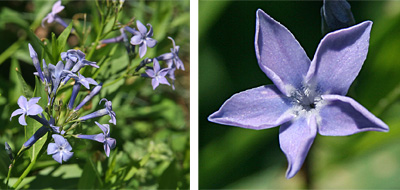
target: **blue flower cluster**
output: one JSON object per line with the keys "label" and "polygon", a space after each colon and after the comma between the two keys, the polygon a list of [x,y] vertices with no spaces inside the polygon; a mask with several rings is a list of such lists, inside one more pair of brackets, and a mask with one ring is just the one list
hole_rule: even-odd
{"label": "blue flower cluster", "polygon": [[[103,133],[93,135],[73,134],[73,130],[77,123],[107,115],[111,118],[109,122],[116,125],[116,115],[112,108],[112,102],[104,98],[98,103],[105,102],[105,108],[83,116],[80,116],[79,110],[95,96],[99,93],[102,87],[102,83],[97,83],[94,79],[84,77],[79,71],[86,66],[98,67],[95,62],[92,62],[85,59],[85,54],[79,50],[71,50],[61,53],[61,60],[55,65],[48,63],[47,65],[44,59],[42,63],[43,70],[40,66],[37,54],[33,47],[29,44],[30,55],[37,72],[33,73],[39,77],[45,87],[47,95],[47,107],[43,109],[38,103],[41,97],[33,97],[28,100],[26,97],[22,96],[18,99],[18,104],[20,108],[14,111],[11,115],[10,121],[15,115],[21,115],[18,122],[22,125],[27,125],[25,118],[28,116],[44,125],[36,131],[34,135],[24,143],[23,148],[29,148],[42,137],[47,133],[51,134],[55,142],[49,144],[47,150],[48,155],[52,155],[55,160],[60,163],[67,161],[73,156],[72,148],[66,138],[71,137],[93,140],[103,143],[106,154],[108,157],[111,149],[115,148],[116,144],[116,140],[110,137],[110,128],[108,124],[102,124],[95,122],[97,126],[99,126]],[[55,105],[57,94],[60,88],[67,85],[70,80],[74,80],[72,87],[72,93],[68,104],[64,112],[59,111],[61,104]],[[91,85],[95,85],[89,94],[85,96],[83,100],[75,106],[75,101],[82,85],[89,90]],[[60,113],[66,113],[61,118],[59,115]]]}

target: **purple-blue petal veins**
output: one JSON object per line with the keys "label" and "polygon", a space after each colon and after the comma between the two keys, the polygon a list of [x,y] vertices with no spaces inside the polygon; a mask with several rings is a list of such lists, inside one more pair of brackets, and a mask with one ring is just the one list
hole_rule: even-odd
{"label": "purple-blue petal veins", "polygon": [[61,164],[62,164],[62,161],[66,162],[67,161],[73,156],[73,152],[71,152],[72,148],[69,143],[65,138],[60,135],[56,134],[53,134],[52,136],[55,142],[56,143],[49,143],[47,150],[47,154],[50,155],[52,155],[53,159]]}
{"label": "purple-blue petal veins", "polygon": [[41,127],[35,132],[33,136],[32,136],[25,142],[23,146],[26,148],[29,148],[30,147],[35,143],[49,131],[49,129],[47,127],[43,126]]}
{"label": "purple-blue petal veins", "polygon": [[372,24],[370,20],[351,27],[335,31],[326,35],[321,41],[315,54],[314,59],[310,61],[303,49],[291,33],[282,25],[261,10],[257,10],[255,41],[256,55],[260,67],[269,78],[273,81],[274,85],[268,85],[244,91],[234,95],[224,103],[218,111],[210,115],[208,119],[212,122],[252,129],[262,129],[274,127],[281,125],[279,137],[280,145],[288,160],[287,178],[292,178],[300,170],[317,133],[328,136],[343,136],[365,131],[381,131],[385,132],[389,130],[387,125],[354,100],[344,96],[362,67],[368,51],[369,39]]}

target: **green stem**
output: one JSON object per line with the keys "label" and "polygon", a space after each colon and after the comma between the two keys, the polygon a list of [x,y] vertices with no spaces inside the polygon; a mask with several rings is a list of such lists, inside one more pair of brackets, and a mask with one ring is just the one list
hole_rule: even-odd
{"label": "green stem", "polygon": [[20,177],[19,178],[16,183],[11,187],[14,188],[14,189],[18,187],[23,180],[29,173],[35,164],[37,160],[44,152],[45,149],[46,151],[46,148],[42,148],[45,147],[49,143],[51,138],[50,137],[49,133],[48,133],[46,141],[44,145],[39,152],[37,155],[31,162]]}
{"label": "green stem", "polygon": [[14,159],[10,165],[6,181],[6,186],[8,190],[9,177],[10,179],[11,172],[13,168],[13,167],[18,159],[19,159],[24,151],[28,149],[22,147],[19,151]]}

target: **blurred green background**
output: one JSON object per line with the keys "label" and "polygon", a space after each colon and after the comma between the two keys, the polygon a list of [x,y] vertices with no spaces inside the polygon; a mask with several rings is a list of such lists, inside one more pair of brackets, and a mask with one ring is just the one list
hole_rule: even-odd
{"label": "blurred green background", "polygon": [[278,128],[257,131],[207,122],[207,116],[219,109],[223,102],[236,93],[252,88],[272,83],[257,65],[254,49],[255,17],[256,10],[260,8],[289,29],[304,48],[311,60],[322,37],[320,10],[323,1],[205,1],[199,0],[199,148],[199,184],[202,189],[224,188],[229,189],[268,189],[291,188],[367,188],[371,189],[400,188],[400,125],[400,60],[398,56],[400,51],[400,1],[349,1],[357,24],[368,19],[374,22],[372,29],[368,56],[360,73],[351,87],[348,94],[389,125],[390,133],[365,132],[345,137],[333,137],[317,136],[307,158],[309,176],[302,170],[293,178],[289,180],[285,179],[287,164],[286,158],[280,149],[278,141]]}
{"label": "blurred green background", "polygon": [[[176,72],[175,91],[166,85],[160,85],[156,90],[152,89],[151,80],[147,78],[133,77],[117,81],[111,85],[104,85],[99,95],[83,108],[85,114],[103,108],[103,104],[98,105],[100,98],[106,98],[111,101],[116,114],[117,126],[111,125],[111,136],[117,140],[117,147],[111,151],[110,158],[105,156],[102,144],[94,141],[75,139],[68,139],[73,148],[74,156],[67,162],[61,165],[46,154],[42,155],[31,171],[19,187],[27,189],[175,189],[188,189],[190,184],[189,108],[189,87],[190,70],[189,57],[190,15],[189,10],[190,4],[188,0],[176,1],[162,1],[126,0],[118,19],[123,24],[127,24],[132,18],[140,20],[144,24],[151,23],[154,29],[154,38],[159,42],[155,48],[148,48],[146,56],[151,58],[171,51],[172,43],[167,37],[171,36],[180,47],[179,56],[184,63],[186,70]],[[5,189],[4,180],[6,178],[10,161],[3,148],[7,141],[13,149],[15,154],[26,140],[24,136],[24,127],[20,125],[15,117],[10,121],[11,112],[18,108],[17,100],[22,93],[21,81],[15,70],[21,71],[23,77],[34,90],[34,68],[28,50],[28,43],[33,43],[38,38],[44,41],[51,47],[53,32],[57,38],[64,28],[57,24],[46,24],[45,29],[39,25],[41,21],[50,11],[55,1],[0,1],[0,124],[0,181],[0,189]],[[73,48],[79,49],[88,55],[88,49],[92,46],[100,27],[100,20],[95,1],[63,1],[65,9],[58,15],[68,23],[73,22],[78,33],[86,28],[87,41],[79,40],[76,35],[70,35],[64,51]],[[96,81],[110,83],[119,77],[129,63],[135,68],[142,59],[129,57],[123,43],[109,44],[97,49],[89,61],[101,62],[100,69],[87,69],[85,77],[96,77]],[[94,119],[84,123],[80,129],[82,134],[98,134],[101,130],[93,124],[95,120],[104,125],[110,118],[106,116],[99,119]],[[10,186],[20,176],[29,163],[29,158],[25,156],[16,163],[11,175]],[[114,2],[119,3],[120,1],[99,0],[99,6],[103,8]],[[104,38],[110,38],[121,35],[116,29]],[[37,48],[39,59],[43,56],[42,49]],[[83,90],[77,101],[87,92]],[[106,22],[108,29],[113,22]],[[64,93],[71,93],[71,87]],[[47,63],[57,64],[48,60]]]}

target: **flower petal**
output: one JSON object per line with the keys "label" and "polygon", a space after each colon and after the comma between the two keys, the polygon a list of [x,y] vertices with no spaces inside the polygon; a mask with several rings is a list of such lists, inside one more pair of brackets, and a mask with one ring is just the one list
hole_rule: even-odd
{"label": "flower petal", "polygon": [[147,46],[151,48],[153,48],[157,43],[157,41],[151,38],[146,38]]}
{"label": "flower petal", "polygon": [[19,118],[19,123],[22,125],[26,126],[27,124],[25,120],[25,115],[27,114],[23,113]]}
{"label": "flower petal", "polygon": [[317,128],[315,116],[311,115],[313,116],[307,117],[300,117],[293,120],[284,124],[280,127],[279,134],[279,138],[280,146],[282,150],[285,154],[287,158],[288,162],[288,168],[286,174],[286,178],[289,179],[293,177],[301,168],[304,161],[313,142],[317,132]]}
{"label": "flower petal", "polygon": [[58,152],[58,146],[54,143],[49,143],[48,147],[47,148],[47,154],[49,155],[54,154]]}
{"label": "flower petal", "polygon": [[209,121],[221,124],[237,126],[239,127],[259,130],[278,126],[292,119],[295,116],[289,112],[292,105],[290,99],[285,96],[279,91],[275,85],[266,85],[241,92],[234,95],[223,104],[219,110],[208,117]]}
{"label": "flower petal", "polygon": [[140,44],[139,47],[139,52],[140,58],[144,57],[145,53],[146,55],[147,49],[146,41],[142,41],[144,42]]}
{"label": "flower petal", "polygon": [[152,81],[153,90],[155,90],[159,85],[159,80],[158,82],[157,78],[153,78]]}
{"label": "flower petal", "polygon": [[23,96],[20,96],[17,102],[20,108],[25,108],[25,110],[28,106],[28,102],[27,99]]}
{"label": "flower petal", "polygon": [[41,97],[33,97],[28,101],[28,105],[29,107],[33,105],[37,104]]}
{"label": "flower petal", "polygon": [[110,130],[109,125],[107,124],[101,124],[97,122],[94,123],[102,130],[102,131],[105,135],[109,135],[108,134]]}
{"label": "flower petal", "polygon": [[12,114],[10,118],[10,122],[12,118],[13,117],[17,115],[25,113],[26,112],[22,109],[19,109],[15,110]]}
{"label": "flower petal", "polygon": [[53,159],[61,164],[62,164],[62,154],[59,152],[56,153],[52,155]]}
{"label": "flower petal", "polygon": [[35,104],[30,107],[29,108],[27,112],[27,115],[36,115],[42,113],[43,111],[42,107],[36,104]]}
{"label": "flower petal", "polygon": [[260,9],[257,12],[255,42],[256,56],[260,67],[264,72],[274,83],[283,94],[288,95],[290,94],[288,87],[291,86],[297,89],[301,88],[304,77],[306,74],[309,67],[310,61],[303,49],[290,31],[272,18]]}
{"label": "flower petal", "polygon": [[107,157],[109,157],[110,152],[110,148],[107,143],[104,143],[103,146]]}
{"label": "flower petal", "polygon": [[163,76],[159,76],[158,79],[159,83],[163,84],[170,85],[167,79]]}
{"label": "flower petal", "polygon": [[74,153],[73,152],[65,151],[64,150],[62,157],[63,161],[65,162],[69,160],[73,155]]}
{"label": "flower petal", "polygon": [[64,9],[64,6],[61,5],[61,1],[62,0],[58,1],[53,5],[52,9],[52,13],[55,14],[59,13],[60,12]]}
{"label": "flower petal", "polygon": [[148,77],[154,78],[155,77],[155,73],[154,73],[153,69],[146,69],[145,71]]}
{"label": "flower petal", "polygon": [[161,55],[156,58],[157,60],[166,61],[164,60],[169,60],[174,58],[174,54],[172,53],[165,53]]}
{"label": "flower petal", "polygon": [[60,135],[56,134],[53,134],[52,137],[54,140],[57,146],[62,146],[66,143],[66,139]]}
{"label": "flower petal", "polygon": [[365,108],[357,102],[351,98],[343,96],[335,95],[323,95],[322,97],[324,101],[327,101],[327,105],[323,106],[320,111],[321,118],[318,124],[318,130],[321,135],[330,136],[344,136],[349,135],[360,132],[367,131],[376,131],[387,132],[389,129],[387,125],[378,118],[376,117]]}
{"label": "flower petal", "polygon": [[159,63],[157,59],[153,59],[153,67],[154,73],[158,73],[160,71],[160,67]]}
{"label": "flower petal", "polygon": [[371,21],[366,21],[362,23],[345,29],[335,31],[326,35],[321,41],[315,54],[306,78],[308,82],[317,84],[319,90],[324,94],[332,94],[345,95],[347,92],[350,86],[358,74],[366,58],[368,52],[369,40],[372,23]]}
{"label": "flower petal", "polygon": [[139,31],[142,35],[142,36],[146,36],[147,30],[147,29],[138,19],[136,23],[136,24]]}
{"label": "flower petal", "polygon": [[130,41],[131,44],[133,45],[137,45],[141,44],[143,40],[142,41],[142,36],[140,35],[136,35],[132,37]]}

